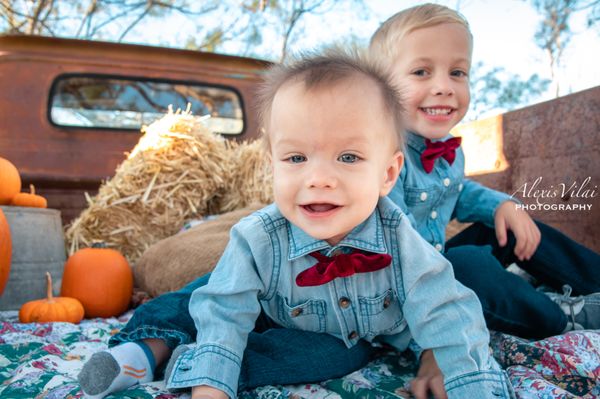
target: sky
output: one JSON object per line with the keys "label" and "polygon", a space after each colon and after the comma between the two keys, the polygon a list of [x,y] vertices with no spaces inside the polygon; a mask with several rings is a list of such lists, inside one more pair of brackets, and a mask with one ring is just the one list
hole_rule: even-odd
{"label": "sky", "polygon": [[[551,78],[548,56],[534,44],[534,34],[542,18],[526,0],[468,0],[434,1],[458,10],[469,20],[474,39],[473,65],[481,60],[488,68],[500,67],[512,74],[520,75],[524,79],[536,73],[547,80]],[[372,12],[372,18],[365,19],[358,10],[342,5],[326,15],[305,15],[301,22],[302,37],[292,36],[291,53],[314,48],[352,36],[366,44],[371,35],[383,21],[400,10],[422,2],[412,0],[364,0]],[[578,13],[571,18],[571,27],[575,34],[565,51],[562,68],[559,72],[562,95],[600,85],[600,26],[587,28],[584,13]],[[127,39],[142,40],[154,44],[161,43],[176,47],[183,45],[196,29],[191,21],[183,19],[160,21],[160,29],[140,28],[140,32],[133,31]],[[275,37],[271,40],[267,37],[262,47],[256,49],[256,53],[266,58],[279,46]],[[240,50],[240,45],[233,42],[225,45],[220,52],[237,54]],[[534,102],[546,101],[555,97],[552,84],[548,91]]]}

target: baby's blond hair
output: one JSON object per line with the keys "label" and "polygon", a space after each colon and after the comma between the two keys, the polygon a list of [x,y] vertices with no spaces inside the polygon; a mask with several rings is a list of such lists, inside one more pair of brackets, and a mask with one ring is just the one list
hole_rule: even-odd
{"label": "baby's blond hair", "polygon": [[468,22],[459,12],[444,6],[436,4],[427,3],[403,10],[393,15],[381,25],[371,38],[369,49],[370,57],[379,64],[388,69],[398,56],[398,45],[404,36],[413,31],[420,29],[447,23],[458,23],[464,26],[467,31],[471,46],[473,41]]}

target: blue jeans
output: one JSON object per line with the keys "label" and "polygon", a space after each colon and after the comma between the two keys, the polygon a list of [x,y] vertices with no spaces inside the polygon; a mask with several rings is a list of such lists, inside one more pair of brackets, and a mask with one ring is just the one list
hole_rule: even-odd
{"label": "blue jeans", "polygon": [[542,338],[559,334],[565,329],[567,321],[566,316],[559,306],[520,277],[504,269],[512,263],[516,263],[540,282],[558,290],[565,284],[570,284],[575,295],[584,295],[600,291],[600,255],[579,244],[552,227],[536,221],[537,225],[541,232],[541,241],[535,253],[529,261],[519,261],[514,254],[515,236],[510,232],[507,246],[500,247],[496,239],[495,230],[477,222],[454,237],[447,242],[445,257],[452,263],[457,280],[474,291],[481,301],[487,325],[491,329],[527,338]]}
{"label": "blue jeans", "polygon": [[[368,342],[362,340],[349,350],[342,341],[328,334],[281,328],[265,315],[261,314],[256,323],[255,330],[249,334],[247,346],[243,358],[242,369],[239,382],[239,391],[266,385],[281,385],[317,382],[333,378],[339,378],[361,368],[367,364],[374,350]],[[149,338],[161,338],[171,350],[179,345],[195,342],[197,331],[194,323],[188,311],[188,305],[191,294],[196,288],[204,285],[208,282],[209,274],[195,280],[180,290],[162,295],[140,306],[125,327],[110,339],[109,346],[113,346],[123,342],[136,341]]]}

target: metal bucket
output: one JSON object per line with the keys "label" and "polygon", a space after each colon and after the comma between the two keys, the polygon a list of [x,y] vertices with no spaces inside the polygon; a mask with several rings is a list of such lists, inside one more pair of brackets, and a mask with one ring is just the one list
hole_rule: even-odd
{"label": "metal bucket", "polygon": [[8,221],[12,240],[12,252],[10,274],[3,294],[0,298],[0,310],[18,310],[24,302],[46,297],[46,281],[45,272],[48,271],[52,275],[54,292],[59,293],[66,256],[62,224],[59,211],[52,209],[6,206],[0,206]]}

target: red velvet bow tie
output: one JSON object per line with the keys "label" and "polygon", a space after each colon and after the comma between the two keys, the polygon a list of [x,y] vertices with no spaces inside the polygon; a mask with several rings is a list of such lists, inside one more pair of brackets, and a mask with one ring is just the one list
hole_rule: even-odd
{"label": "red velvet bow tie", "polygon": [[313,252],[310,255],[317,259],[318,263],[298,274],[296,278],[296,284],[299,286],[315,286],[325,284],[338,277],[347,277],[357,273],[362,273],[375,271],[386,267],[390,264],[392,259],[390,255],[386,254],[368,254],[360,252],[354,252],[350,254],[342,254],[331,257],[325,256],[318,252]]}
{"label": "red velvet bow tie", "polygon": [[429,174],[433,169],[435,161],[438,157],[443,157],[450,165],[454,162],[456,154],[456,149],[461,145],[461,137],[454,137],[442,142],[432,142],[428,139],[425,140],[426,148],[421,155],[421,162],[424,169]]}

